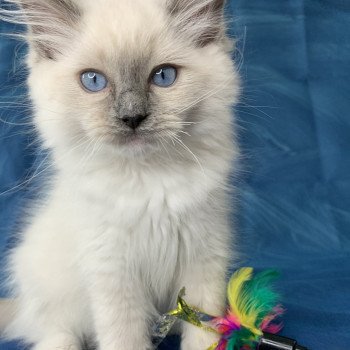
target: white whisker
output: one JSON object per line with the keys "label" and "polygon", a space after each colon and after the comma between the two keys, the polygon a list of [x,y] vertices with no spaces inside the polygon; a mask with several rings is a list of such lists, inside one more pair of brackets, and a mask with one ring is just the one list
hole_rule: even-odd
{"label": "white whisker", "polygon": [[[49,164],[49,165],[42,170],[38,171],[41,165],[43,165],[46,161],[49,158],[50,154],[47,154],[45,158],[41,161],[37,169],[30,177],[30,178],[20,182],[18,185],[16,185],[9,189],[0,193],[0,196],[6,195],[13,192],[14,191],[19,190],[23,188],[27,185],[31,183],[32,181],[45,172],[53,167],[54,167],[54,163]],[[62,157],[58,158],[58,161],[62,160],[68,156],[71,152],[80,147],[89,140],[86,140],[81,143],[77,144],[75,147],[71,148],[69,152],[67,153]],[[83,136],[78,142],[83,139],[85,138]]]}

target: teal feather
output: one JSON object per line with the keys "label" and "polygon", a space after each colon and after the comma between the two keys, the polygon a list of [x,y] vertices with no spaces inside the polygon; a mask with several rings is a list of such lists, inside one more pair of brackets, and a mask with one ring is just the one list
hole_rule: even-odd
{"label": "teal feather", "polygon": [[252,350],[255,346],[255,338],[253,333],[247,329],[243,328],[241,330],[234,332],[230,338],[229,339],[227,345],[226,350],[240,350],[244,347],[250,347]]}
{"label": "teal feather", "polygon": [[271,287],[272,282],[279,277],[279,273],[274,270],[267,270],[257,274],[250,280],[245,282],[242,292],[242,301],[241,299],[242,307],[246,310],[246,314],[255,315],[255,319],[254,326],[259,329],[265,317],[271,313],[278,302],[279,296]]}

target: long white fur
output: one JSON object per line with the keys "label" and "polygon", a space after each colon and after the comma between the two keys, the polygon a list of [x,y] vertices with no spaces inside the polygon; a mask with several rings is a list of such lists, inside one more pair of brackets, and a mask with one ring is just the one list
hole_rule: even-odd
{"label": "long white fur", "polygon": [[[213,19],[208,17],[200,18],[177,36],[175,27],[183,28],[184,18],[192,18],[198,9],[211,0],[194,0],[186,12],[170,20],[166,13],[166,0],[103,0],[99,1],[76,1],[84,13],[74,41],[63,35],[59,41],[61,56],[56,60],[41,59],[32,46],[28,59],[30,94],[35,107],[34,121],[45,147],[51,150],[56,173],[48,185],[47,198],[33,208],[28,227],[21,236],[20,242],[10,255],[9,264],[11,287],[18,304],[15,321],[7,328],[6,336],[34,344],[34,350],[78,350],[83,337],[95,338],[101,350],[152,349],[149,326],[156,316],[173,307],[179,290],[185,285],[188,302],[213,314],[221,314],[225,306],[225,282],[227,266],[232,255],[232,232],[229,224],[230,200],[228,193],[228,179],[238,154],[234,138],[234,124],[230,109],[238,94],[238,79],[224,41],[217,40],[204,47],[196,47],[191,40]],[[98,68],[111,74],[116,68],[113,64],[120,51],[127,51],[131,57],[136,52],[150,52],[150,42],[155,63],[173,63],[183,68],[175,87],[156,92],[160,102],[168,112],[158,117],[163,129],[155,146],[131,144],[119,148],[109,142],[108,133],[110,125],[103,110],[107,92],[95,95],[88,94],[79,87],[77,75],[82,68]],[[182,350],[203,350],[214,342],[216,337],[186,324],[183,329]],[[56,26],[65,26],[55,17],[50,17]],[[60,34],[72,29],[61,27]],[[29,33],[29,41],[38,40]]]}

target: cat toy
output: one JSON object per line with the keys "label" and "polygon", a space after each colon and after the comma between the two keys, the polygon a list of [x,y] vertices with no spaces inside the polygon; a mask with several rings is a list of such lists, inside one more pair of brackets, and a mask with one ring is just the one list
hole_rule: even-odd
{"label": "cat toy", "polygon": [[162,342],[177,320],[188,322],[209,332],[215,332],[221,336],[219,341],[211,346],[206,350],[308,350],[301,346],[294,340],[276,335],[282,328],[282,323],[277,320],[284,312],[283,308],[277,303],[278,295],[271,287],[271,283],[277,278],[278,273],[272,270],[264,271],[254,275],[252,268],[242,268],[233,275],[228,284],[227,292],[229,307],[224,317],[216,317],[205,313],[187,304],[184,299],[185,293],[184,288],[179,295],[176,309],[160,317],[154,328],[154,342],[155,348]]}

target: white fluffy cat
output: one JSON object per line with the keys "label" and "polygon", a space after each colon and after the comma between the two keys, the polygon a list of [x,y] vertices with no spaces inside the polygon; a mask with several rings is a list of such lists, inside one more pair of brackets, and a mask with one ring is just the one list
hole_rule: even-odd
{"label": "white fluffy cat", "polygon": [[[43,141],[43,147],[51,150],[54,174],[47,188],[47,196],[34,208],[18,245],[10,254],[9,267],[13,291],[18,303],[15,320],[7,330],[8,337],[21,339],[34,345],[34,350],[79,350],[83,339],[94,339],[101,350],[152,350],[150,327],[157,315],[173,308],[179,290],[185,286],[187,302],[214,314],[221,314],[225,306],[225,285],[226,271],[232,251],[229,221],[230,202],[227,191],[228,178],[237,155],[231,110],[239,89],[238,78],[230,57],[230,43],[226,36],[223,15],[224,0],[12,0],[20,9],[0,12],[5,19],[29,25],[26,37],[30,47],[28,58],[30,95],[34,106],[34,123]],[[215,336],[185,323],[182,330],[182,350],[204,350],[215,341]]]}

